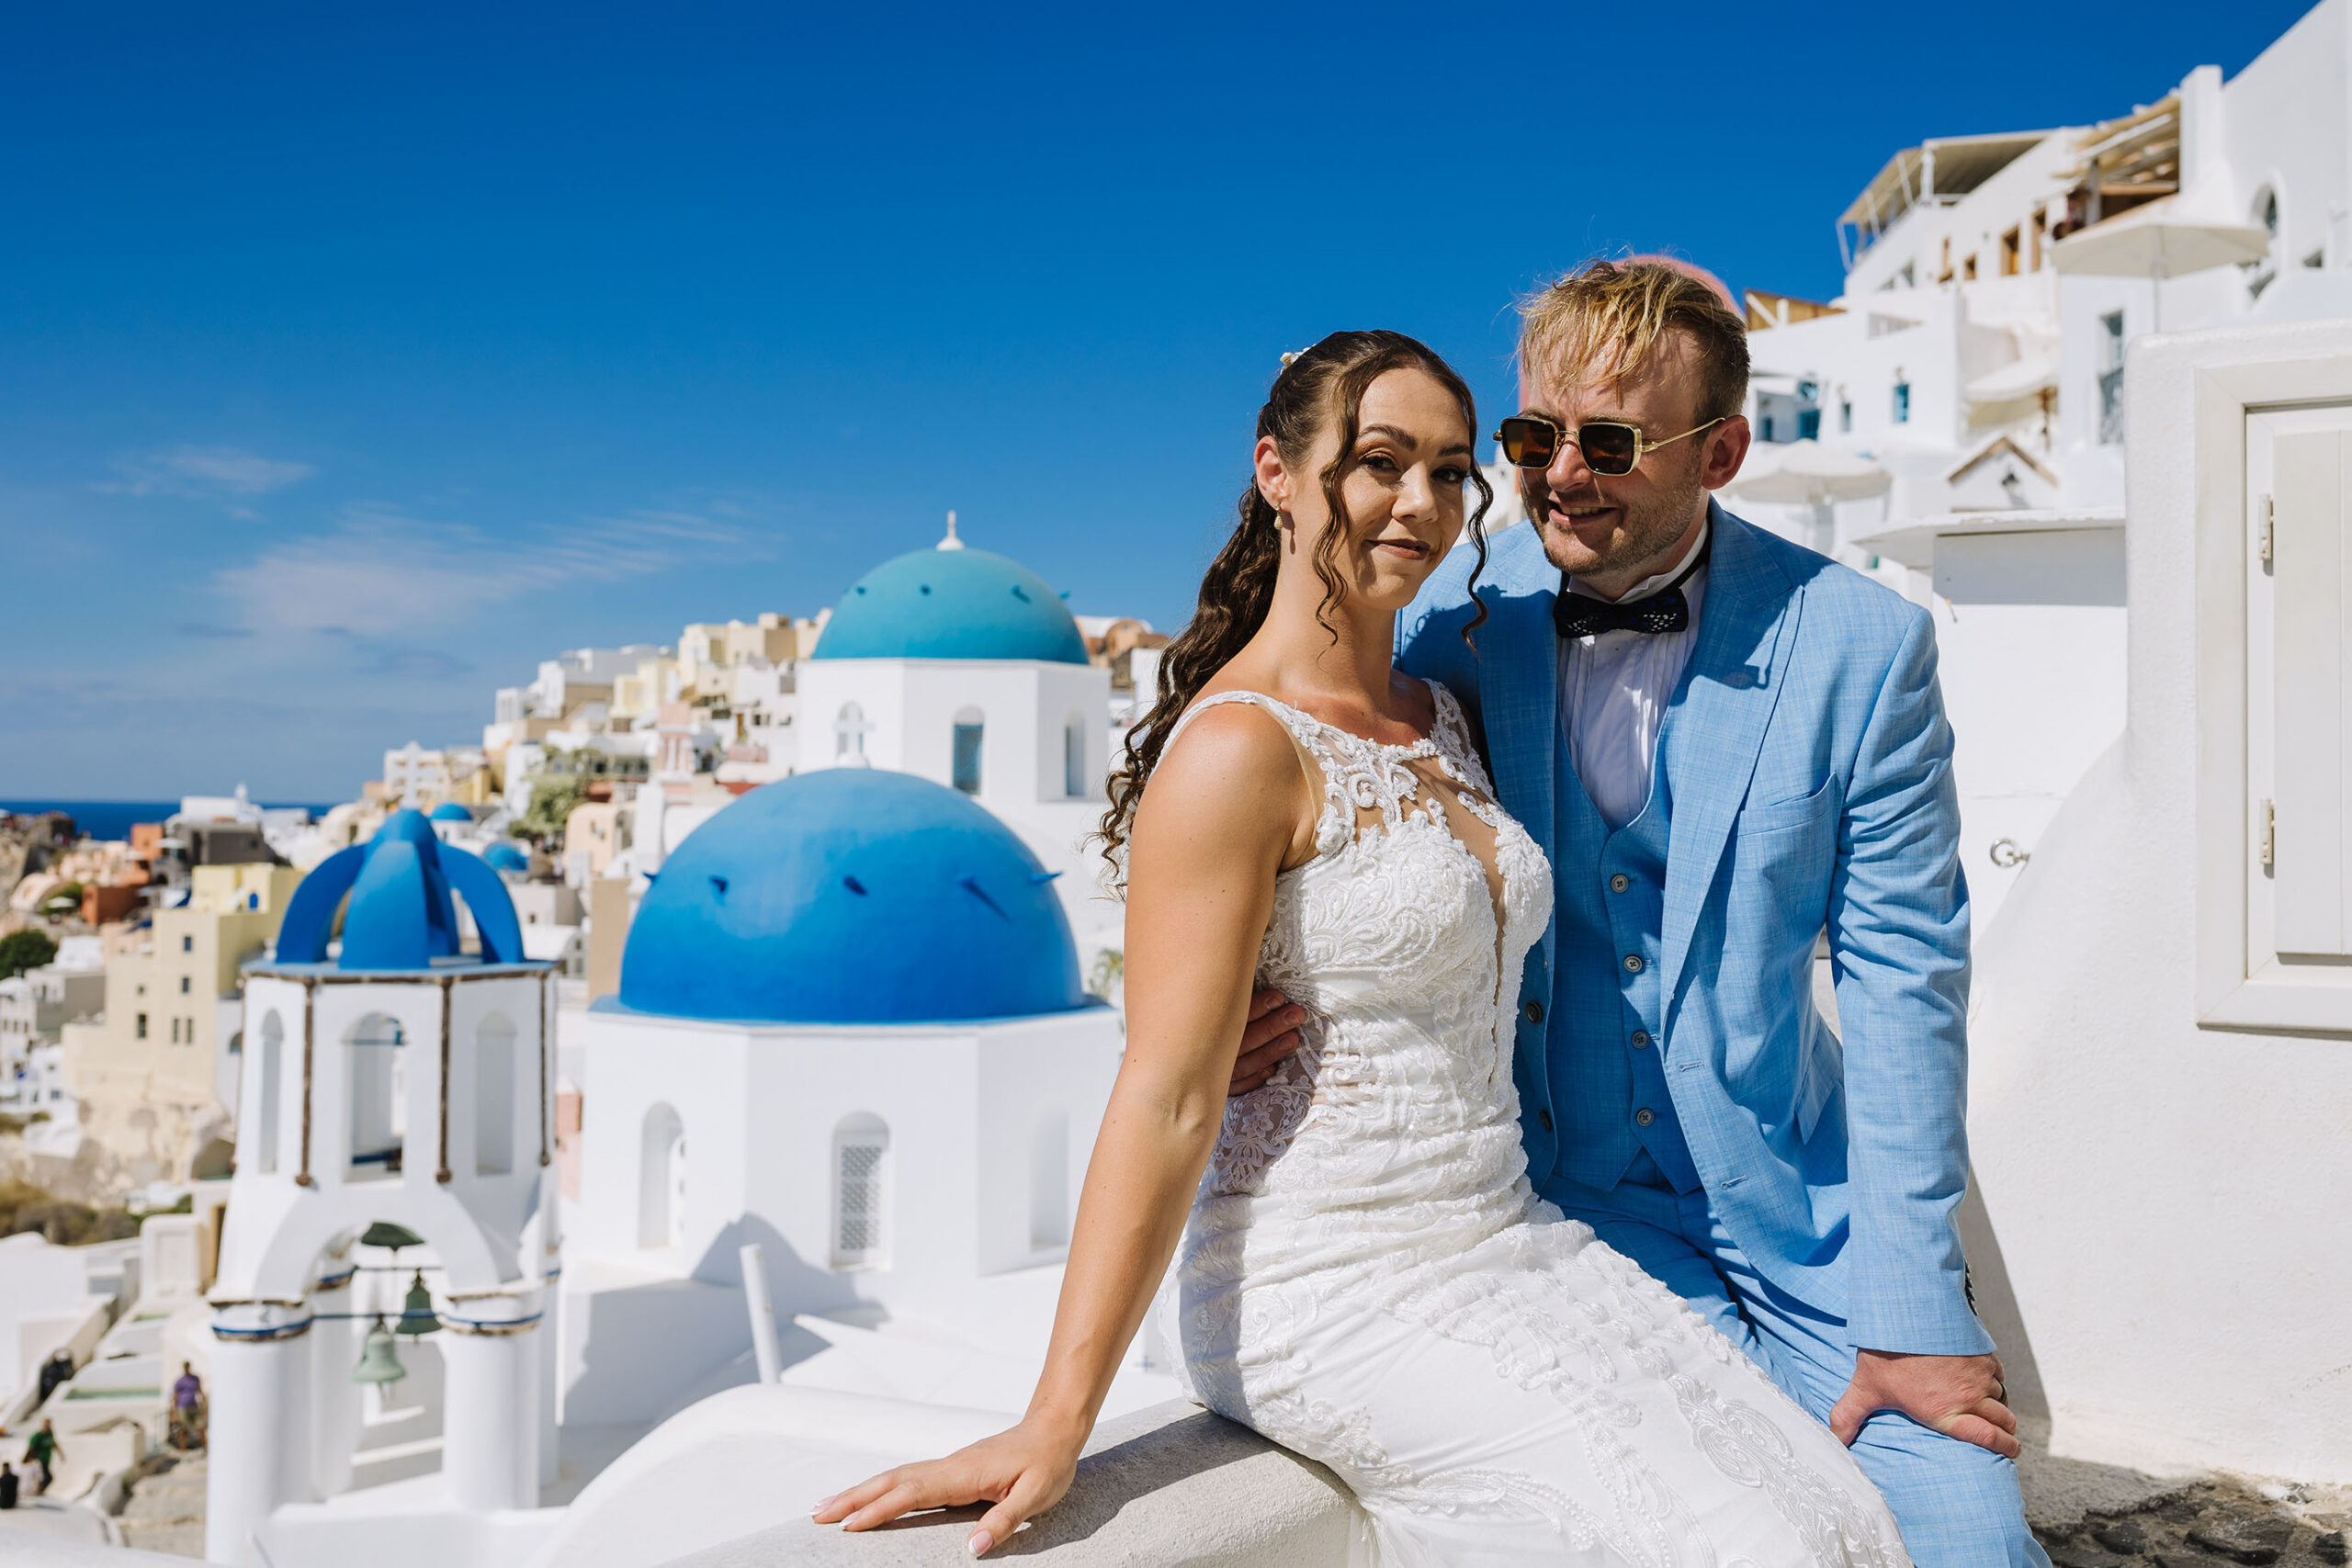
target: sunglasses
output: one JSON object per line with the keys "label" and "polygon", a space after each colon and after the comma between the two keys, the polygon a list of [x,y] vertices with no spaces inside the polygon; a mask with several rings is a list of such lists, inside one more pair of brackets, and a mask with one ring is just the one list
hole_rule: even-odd
{"label": "sunglasses", "polygon": [[1722,415],[1690,430],[1657,442],[1645,442],[1639,428],[1619,421],[1587,422],[1571,433],[1542,416],[1521,415],[1503,419],[1494,435],[1510,463],[1523,468],[1548,468],[1565,440],[1577,446],[1589,470],[1604,477],[1630,474],[1645,454],[1704,431],[1724,421]]}

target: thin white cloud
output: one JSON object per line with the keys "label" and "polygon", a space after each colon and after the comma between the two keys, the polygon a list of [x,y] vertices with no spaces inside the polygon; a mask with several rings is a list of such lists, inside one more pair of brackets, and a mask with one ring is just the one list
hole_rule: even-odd
{"label": "thin white cloud", "polygon": [[463,624],[490,607],[526,594],[582,582],[610,582],[666,570],[692,558],[752,550],[750,530],[693,513],[663,510],[591,521],[564,529],[536,529],[525,537],[495,537],[469,525],[417,520],[379,504],[350,508],[334,532],[274,542],[250,561],[216,571],[210,585],[231,610],[224,626],[266,634],[323,632],[368,638],[410,637]]}
{"label": "thin white cloud", "polygon": [[311,464],[266,457],[237,447],[184,445],[118,459],[115,465],[120,479],[96,486],[100,491],[140,496],[217,497],[262,495],[296,484],[318,472]]}

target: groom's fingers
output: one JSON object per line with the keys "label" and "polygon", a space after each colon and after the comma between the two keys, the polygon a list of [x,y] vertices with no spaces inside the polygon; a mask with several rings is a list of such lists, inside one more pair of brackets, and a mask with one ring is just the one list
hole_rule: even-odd
{"label": "groom's fingers", "polygon": [[1851,1384],[1833,1407],[1827,1423],[1841,1443],[1849,1447],[1853,1444],[1871,1412],[1871,1404],[1858,1393]]}
{"label": "groom's fingers", "polygon": [[2017,1417],[2008,1406],[1997,1398],[1985,1398],[1973,1407],[1971,1413],[2012,1434],[2018,1430]]}
{"label": "groom's fingers", "polygon": [[1945,1436],[1985,1449],[2012,1460],[2018,1458],[2021,1450],[2019,1441],[2011,1431],[2004,1429],[1981,1415],[1964,1413],[1948,1418],[1939,1427]]}
{"label": "groom's fingers", "polygon": [[1260,1086],[1281,1060],[1299,1049],[1301,1043],[1295,1028],[1306,1019],[1305,1010],[1289,1003],[1282,992],[1270,988],[1255,992],[1249,1002],[1248,1017],[1227,1093],[1241,1094]]}

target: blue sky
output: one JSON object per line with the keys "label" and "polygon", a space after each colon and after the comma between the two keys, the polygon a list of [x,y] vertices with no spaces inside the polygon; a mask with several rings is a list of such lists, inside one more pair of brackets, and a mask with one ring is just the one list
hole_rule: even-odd
{"label": "blue sky", "polygon": [[0,797],[151,798],[248,783],[261,798],[345,798],[393,745],[477,739],[493,693],[563,647],[672,639],[686,621],[817,611],[879,559],[934,541],[952,506],[970,541],[1024,559],[1085,610],[1181,623],[1244,477],[1250,423],[1279,354],[1341,326],[1387,325],[1421,335],[1469,376],[1489,420],[1508,399],[1512,296],[1595,251],[1672,248],[1745,285],[1826,298],[1838,285],[1833,218],[1894,148],[1929,136],[2082,122],[2129,111],[2208,61],[2235,73],[2306,8],[2288,3],[1922,6],[1291,6],[932,10],[918,6],[17,6],[0,25]]}

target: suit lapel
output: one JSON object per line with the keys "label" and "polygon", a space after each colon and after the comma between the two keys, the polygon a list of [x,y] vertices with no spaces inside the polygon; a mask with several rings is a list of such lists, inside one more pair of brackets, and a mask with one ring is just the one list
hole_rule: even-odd
{"label": "suit lapel", "polygon": [[1668,714],[1663,762],[1672,791],[1672,816],[1662,930],[1664,1002],[1670,1015],[1695,926],[1741,806],[1778,699],[1804,597],[1761,547],[1753,527],[1712,506],[1713,539],[1698,637]]}
{"label": "suit lapel", "polygon": [[[1555,795],[1556,781],[1558,646],[1552,613],[1557,588],[1544,587],[1521,594],[1499,595],[1488,601],[1494,616],[1477,636],[1493,638],[1490,650],[1480,660],[1482,708],[1496,790],[1503,807],[1531,833],[1550,861],[1555,847]],[[1551,958],[1552,927],[1547,927],[1544,942],[1547,966]]]}

